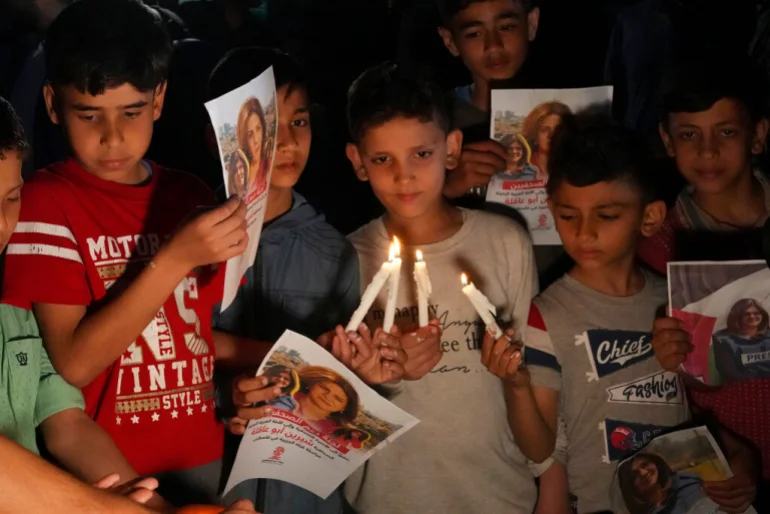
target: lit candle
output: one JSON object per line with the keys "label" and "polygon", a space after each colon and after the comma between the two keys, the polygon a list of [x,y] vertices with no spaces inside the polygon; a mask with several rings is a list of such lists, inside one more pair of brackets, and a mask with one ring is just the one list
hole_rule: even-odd
{"label": "lit candle", "polygon": [[423,255],[421,251],[417,249],[416,254],[416,260],[414,268],[414,278],[417,286],[418,304],[419,326],[424,327],[428,325],[429,319],[428,308],[429,298],[432,292],[432,288],[428,273],[426,264],[423,259]]}
{"label": "lit candle", "polygon": [[[361,301],[359,306],[353,314],[346,328],[346,332],[356,332],[363,321],[370,308],[391,275],[393,267],[393,261],[390,259],[383,263],[380,269],[375,275],[362,296]],[[390,252],[393,256],[394,250],[392,244]]]}
{"label": "lit candle", "polygon": [[467,277],[463,272],[461,279],[463,286],[462,291],[468,298],[473,305],[479,316],[485,324],[488,331],[493,331],[497,340],[504,334],[497,324],[494,317],[496,313],[496,308],[483,293],[476,288],[474,284],[468,281]]}
{"label": "lit candle", "polygon": [[388,334],[394,324],[399,281],[400,279],[400,273],[402,261],[400,257],[400,245],[398,239],[394,236],[394,240],[390,248],[390,253],[388,263],[391,267],[388,289],[388,293],[384,317],[383,330]]}

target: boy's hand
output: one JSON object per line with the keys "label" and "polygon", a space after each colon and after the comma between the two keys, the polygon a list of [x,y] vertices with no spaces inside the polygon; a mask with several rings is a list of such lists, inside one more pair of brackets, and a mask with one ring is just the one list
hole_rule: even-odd
{"label": "boy's hand", "polygon": [[234,382],[232,397],[233,403],[236,408],[236,416],[228,420],[227,425],[230,432],[236,435],[242,435],[245,431],[249,420],[267,417],[271,415],[272,409],[271,405],[254,406],[255,404],[269,402],[281,395],[281,389],[271,384],[269,380],[263,376],[256,377],[248,375],[239,376]]}
{"label": "boy's hand", "polygon": [[259,514],[255,510],[253,505],[251,501],[243,499],[245,500],[240,500],[233,504],[220,514]]}
{"label": "boy's hand", "polygon": [[493,374],[512,386],[521,387],[530,385],[530,377],[526,368],[519,368],[522,358],[521,350],[524,345],[519,341],[513,341],[515,331],[509,328],[505,331],[503,336],[496,340],[489,331],[485,331],[482,349],[482,364]]}
{"label": "boy's hand", "polygon": [[458,166],[448,172],[444,188],[444,195],[450,198],[456,198],[464,195],[472,188],[487,185],[496,172],[506,169],[508,157],[508,153],[505,147],[493,139],[464,145],[460,156]]}
{"label": "boy's hand", "polygon": [[400,337],[401,348],[406,352],[408,358],[405,367],[404,379],[412,381],[419,380],[434,368],[440,361],[443,355],[441,348],[441,331],[439,319],[432,319],[428,326],[419,328],[415,327]]}
{"label": "boy's hand", "polygon": [[225,203],[196,217],[182,226],[168,244],[167,251],[178,262],[182,262],[190,269],[200,266],[224,262],[244,252],[248,243],[248,237],[246,229],[246,206],[238,197],[232,197]]}
{"label": "boy's hand", "polygon": [[119,484],[120,480],[120,476],[116,473],[112,473],[93,484],[94,487],[114,493],[128,498],[140,504],[145,504],[155,496],[154,490],[159,486],[157,479],[151,477],[145,478],[140,477],[125,483]]}
{"label": "boy's hand", "polygon": [[678,371],[681,365],[686,359],[688,354],[693,351],[694,347],[691,342],[691,335],[685,331],[683,323],[679,320],[668,317],[664,317],[656,319],[653,329],[653,338],[651,343],[657,359],[662,368],[674,372]]}
{"label": "boy's hand", "polygon": [[380,328],[377,328],[373,337],[367,325],[362,322],[357,333],[346,333],[341,325],[336,327],[331,347],[331,352],[336,358],[368,384],[382,384],[400,380],[404,375],[404,365],[407,361],[407,355],[401,348],[401,344],[398,338],[399,333],[397,327],[393,327],[389,335]]}

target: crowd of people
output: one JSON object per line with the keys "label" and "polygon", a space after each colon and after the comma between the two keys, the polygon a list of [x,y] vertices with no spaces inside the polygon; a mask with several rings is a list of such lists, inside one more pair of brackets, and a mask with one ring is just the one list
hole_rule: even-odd
{"label": "crowd of people", "polygon": [[[724,482],[693,482],[726,513],[770,512],[770,379],[759,374],[711,388],[677,371],[693,347],[682,322],[667,316],[666,264],[675,260],[762,259],[762,227],[770,216],[770,189],[761,165],[768,131],[762,22],[745,31],[741,8],[720,6],[738,20],[728,29],[757,35],[724,44],[697,27],[714,22],[704,14],[687,24],[688,2],[639,0],[618,16],[607,59],[607,82],[615,84],[616,120],[582,117],[546,103],[526,124],[528,134],[499,143],[489,138],[491,89],[538,87],[530,47],[548,23],[536,0],[437,0],[430,29],[435,45],[466,68],[471,81],[449,89],[413,55],[371,65],[344,89],[344,109],[324,91],[292,35],[309,29],[271,1],[263,22],[241,1],[148,4],[138,0],[33,1],[38,33],[0,102],[0,243],[4,252],[0,321],[0,467],[4,476],[0,510],[10,512],[174,512],[185,505],[221,503],[228,513],[388,514],[396,512],[561,514],[622,512],[612,493],[619,461],[640,449],[647,435],[701,423],[710,427],[734,474]],[[369,461],[325,500],[282,480],[251,480],[220,496],[245,426],[277,409],[315,414],[316,428],[357,449],[372,435],[349,427],[356,391],[312,367],[283,375],[253,376],[275,341],[287,328],[313,338],[378,392],[422,422]],[[221,311],[225,261],[244,252],[248,243],[244,197],[258,171],[246,141],[224,172],[237,187],[226,192],[212,129],[202,103],[240,86],[273,66],[277,109],[276,143],[259,251],[230,306]],[[431,321],[420,328],[406,274],[402,274],[394,329],[385,332],[375,309],[353,333],[343,330],[395,235],[409,256],[419,247],[431,272]],[[544,180],[561,247],[534,247],[518,217],[493,212],[475,192],[505,170]],[[505,334],[490,333],[459,287],[460,273],[468,273],[496,308]],[[619,402],[609,391],[663,375],[679,385],[658,401],[629,393]],[[648,512],[677,512],[678,492],[698,489],[666,483]],[[296,190],[309,175],[325,194],[354,177],[362,186],[344,186],[316,206]],[[340,389],[332,409],[315,413],[312,399]],[[347,143],[333,147],[336,119],[345,121]],[[633,483],[649,466],[638,464],[622,479]],[[391,14],[396,1],[370,7]],[[333,156],[344,154],[352,174]]]}

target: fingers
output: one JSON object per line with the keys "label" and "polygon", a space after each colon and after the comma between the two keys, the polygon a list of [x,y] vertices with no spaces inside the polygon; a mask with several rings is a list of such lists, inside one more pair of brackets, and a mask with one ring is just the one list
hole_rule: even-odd
{"label": "fingers", "polygon": [[152,490],[145,489],[139,488],[141,489],[136,489],[128,493],[126,496],[133,501],[140,504],[145,504],[153,498],[154,494]]}
{"label": "fingers", "polygon": [[251,501],[247,500],[240,500],[233,504],[225,510],[222,514],[257,514]]}
{"label": "fingers", "polygon": [[[465,149],[461,155],[461,159],[464,167],[471,169],[479,173],[492,175],[498,171],[505,169],[507,164],[506,157],[502,157],[492,152],[483,152]],[[491,173],[487,172],[492,169]]]}
{"label": "fingers", "polygon": [[236,380],[233,389],[233,402],[236,407],[241,407],[250,406],[257,403],[268,402],[274,399],[282,393],[280,387],[271,387],[266,377],[241,377]]}
{"label": "fingers", "polygon": [[246,210],[246,205],[238,196],[233,196],[221,205],[201,215],[202,220],[206,225],[211,226],[218,225],[234,216],[235,215],[242,218],[245,218]]}
{"label": "fingers", "polygon": [[101,479],[93,484],[93,488],[94,487],[101,489],[108,489],[118,484],[120,480],[120,476],[116,473],[113,473]]}
{"label": "fingers", "polygon": [[235,435],[242,435],[244,434],[248,424],[248,421],[238,417],[234,417],[227,420],[227,427],[230,432]]}
{"label": "fingers", "polygon": [[264,405],[259,407],[241,407],[236,410],[236,418],[240,418],[242,420],[256,420],[268,417],[272,414],[272,407],[269,405]]}
{"label": "fingers", "polygon": [[684,330],[684,324],[679,320],[675,318],[669,317],[663,317],[655,320],[653,330],[656,335],[658,331],[665,330]]}
{"label": "fingers", "polygon": [[132,488],[139,488],[151,491],[155,490],[159,487],[159,483],[157,479],[152,477],[142,477],[130,482]]}
{"label": "fingers", "polygon": [[408,360],[408,356],[403,349],[386,347],[381,350],[382,355],[387,361],[395,363],[402,366],[406,364]]}
{"label": "fingers", "polygon": [[481,152],[486,152],[494,154],[503,160],[507,160],[508,156],[508,152],[504,145],[494,140],[490,139],[487,140],[470,143],[463,146],[463,153],[467,150],[473,150]]}

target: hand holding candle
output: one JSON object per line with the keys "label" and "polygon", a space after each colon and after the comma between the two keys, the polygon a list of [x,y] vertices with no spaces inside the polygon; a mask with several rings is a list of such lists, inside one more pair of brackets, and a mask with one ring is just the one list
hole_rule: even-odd
{"label": "hand holding candle", "polygon": [[388,293],[384,317],[383,330],[389,334],[394,323],[395,317],[396,306],[402,261],[400,257],[400,243],[395,236],[390,248],[390,253],[388,263],[390,270],[390,277],[388,283]]}
{"label": "hand holding candle", "polygon": [[494,316],[496,313],[496,308],[481,291],[478,290],[473,283],[469,282],[467,277],[463,272],[461,279],[463,286],[462,292],[467,296],[485,325],[487,330],[495,334],[495,340],[503,336],[503,332],[496,323]]}
{"label": "hand holding candle", "polygon": [[[398,260],[397,267],[400,272],[401,258],[396,259],[398,240],[394,237],[394,242],[390,248],[390,257],[387,261],[383,263],[380,269],[375,275],[362,296],[360,304],[354,313],[346,327],[346,332],[356,332],[363,321],[365,317],[381,290],[391,277],[392,273],[396,266],[395,260]],[[392,325],[395,314],[395,300],[394,300],[392,317],[390,323]],[[390,291],[388,297],[390,301]],[[386,315],[386,324],[387,322],[387,313]]]}
{"label": "hand holding candle", "polygon": [[427,265],[423,259],[423,255],[421,251],[417,249],[416,254],[416,260],[414,268],[414,276],[417,288],[418,298],[418,305],[419,327],[427,327],[429,320],[428,306],[432,288],[427,269]]}

